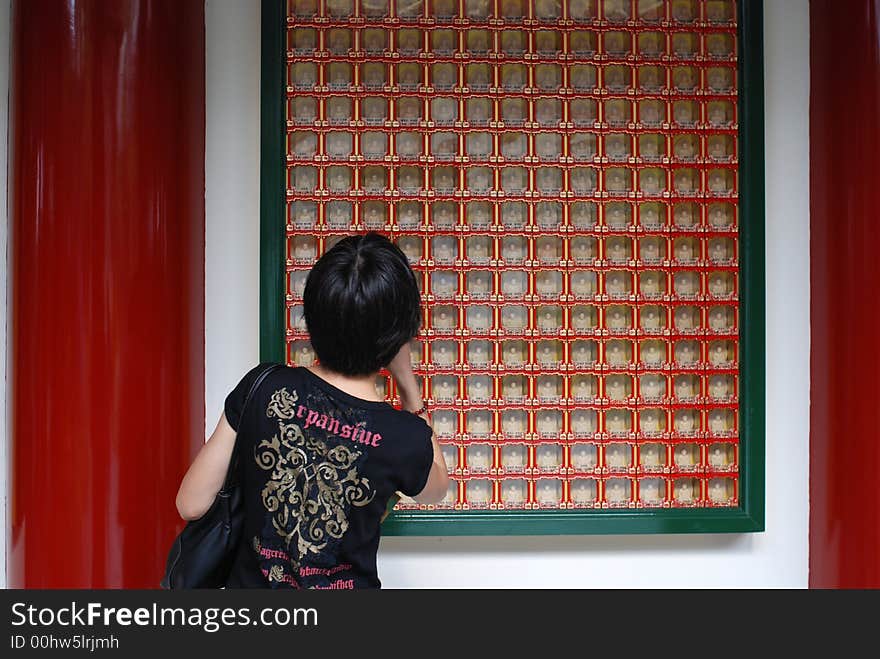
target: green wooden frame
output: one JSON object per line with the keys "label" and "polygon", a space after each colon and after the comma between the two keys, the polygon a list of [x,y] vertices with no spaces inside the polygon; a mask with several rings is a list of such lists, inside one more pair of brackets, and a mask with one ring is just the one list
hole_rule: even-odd
{"label": "green wooden frame", "polygon": [[[764,155],[763,0],[738,0],[739,57],[739,221],[740,259],[739,282],[740,304],[739,506],[735,508],[613,509],[500,511],[394,511],[384,523],[384,535],[530,535],[763,532],[765,520],[765,366]],[[260,360],[282,362],[286,359],[284,262],[286,197],[285,180],[285,59],[286,4],[285,0],[262,0],[261,153],[260,213],[261,217],[260,292]]]}

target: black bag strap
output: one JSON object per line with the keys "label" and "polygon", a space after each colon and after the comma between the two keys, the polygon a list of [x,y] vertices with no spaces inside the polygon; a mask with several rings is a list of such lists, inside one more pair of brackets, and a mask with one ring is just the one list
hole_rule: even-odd
{"label": "black bag strap", "polygon": [[243,423],[247,407],[249,402],[262,383],[269,374],[278,369],[284,366],[276,363],[269,366],[262,371],[254,380],[245,399],[239,419],[239,431],[236,431],[236,436],[233,451],[230,460],[223,488],[224,491],[230,486],[237,464],[239,449],[238,435]]}

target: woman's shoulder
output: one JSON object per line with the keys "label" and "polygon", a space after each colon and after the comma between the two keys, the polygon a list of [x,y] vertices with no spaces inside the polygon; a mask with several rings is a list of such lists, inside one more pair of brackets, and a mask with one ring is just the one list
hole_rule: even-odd
{"label": "woman's shoulder", "polygon": [[424,435],[430,438],[433,432],[431,427],[422,417],[407,411],[396,408],[389,404],[384,409],[382,415],[384,424],[389,426],[398,431],[396,435],[407,438]]}
{"label": "woman's shoulder", "polygon": [[239,423],[246,407],[253,407],[253,403],[248,405],[250,397],[261,398],[264,390],[275,384],[274,378],[278,377],[278,373],[286,369],[284,364],[273,362],[261,362],[247,371],[229,393],[224,402],[224,412],[229,423],[233,429],[238,430]]}
{"label": "woman's shoulder", "polygon": [[264,361],[252,367],[246,372],[240,380],[238,386],[245,386],[253,384],[262,374],[267,379],[271,378],[279,373],[294,370],[285,364],[280,362]]}
{"label": "woman's shoulder", "polygon": [[[369,413],[375,423],[387,428],[394,435],[409,437],[416,435],[426,435],[430,437],[432,430],[430,426],[423,418],[412,413],[395,407],[387,401],[368,401],[356,398],[321,379],[304,366],[291,366],[282,364],[281,368],[270,374],[268,381],[271,387],[278,388],[285,386],[297,391],[297,399],[310,398],[318,391],[321,398],[329,395],[330,401],[343,407],[353,407]],[[253,370],[256,371],[268,365],[266,362]]]}
{"label": "woman's shoulder", "polygon": [[266,361],[258,364],[246,372],[237,385],[234,394],[243,401],[249,391],[254,390],[254,394],[261,398],[270,397],[271,393],[282,387],[300,388],[302,382],[301,367],[292,367],[284,363]]}

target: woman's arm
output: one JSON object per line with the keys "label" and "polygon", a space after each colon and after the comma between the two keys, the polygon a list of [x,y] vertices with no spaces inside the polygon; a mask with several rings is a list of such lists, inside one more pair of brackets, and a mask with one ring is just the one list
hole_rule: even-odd
{"label": "woman's arm", "polygon": [[[434,453],[434,459],[429,476],[425,486],[421,492],[412,498],[417,502],[421,504],[431,504],[438,503],[445,498],[449,485],[448,468],[446,464],[445,459],[437,441],[436,435],[432,434],[432,441]],[[426,415],[422,416],[427,421]]]}
{"label": "woman's arm", "polygon": [[[400,396],[402,408],[413,413],[422,408],[423,402],[411,363],[411,351],[408,343],[404,345],[389,365],[388,369],[395,381]],[[449,480],[446,462],[437,440],[436,434],[432,433],[433,461],[428,479],[422,491],[412,498],[419,503],[426,504],[438,503],[446,496]],[[430,425],[430,420],[427,413],[419,415]]]}
{"label": "woman's arm", "polygon": [[176,499],[176,506],[181,517],[186,520],[198,519],[207,512],[224,483],[236,438],[236,432],[227,421],[224,413],[222,413],[214,432],[202,447],[182,480]]}

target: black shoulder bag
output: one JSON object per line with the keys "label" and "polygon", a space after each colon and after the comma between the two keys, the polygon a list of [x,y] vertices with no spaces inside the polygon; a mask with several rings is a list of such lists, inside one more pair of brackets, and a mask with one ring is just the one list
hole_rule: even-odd
{"label": "black shoulder bag", "polygon": [[[244,518],[241,489],[237,476],[239,446],[238,432],[224,483],[208,511],[198,519],[189,521],[174,541],[167,559],[165,574],[160,584],[165,589],[219,588],[225,586],[232,566],[241,536]],[[273,364],[265,369],[254,381],[244,402],[239,423],[239,430],[243,422],[248,403],[263,381],[272,371],[281,368],[282,364]]]}

